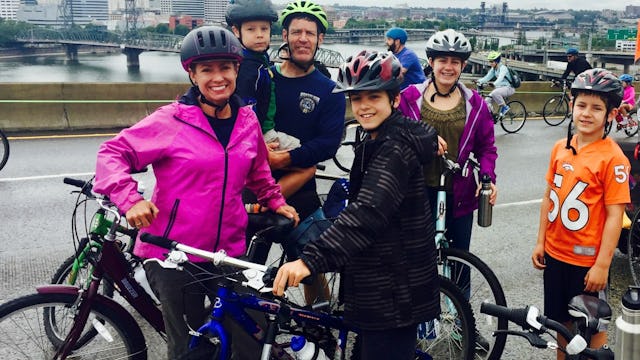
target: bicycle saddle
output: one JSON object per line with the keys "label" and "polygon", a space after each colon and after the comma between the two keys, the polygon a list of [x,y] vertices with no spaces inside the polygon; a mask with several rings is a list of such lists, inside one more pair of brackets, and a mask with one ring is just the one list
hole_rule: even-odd
{"label": "bicycle saddle", "polygon": [[572,298],[569,303],[569,314],[573,317],[579,319],[585,319],[587,324],[597,324],[601,322],[607,323],[610,321],[612,313],[610,305],[606,302],[593,296],[585,295],[579,295]]}

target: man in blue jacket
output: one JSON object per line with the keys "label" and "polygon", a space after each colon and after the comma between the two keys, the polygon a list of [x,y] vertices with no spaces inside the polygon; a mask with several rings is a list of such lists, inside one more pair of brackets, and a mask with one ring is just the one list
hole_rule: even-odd
{"label": "man in blue jacket", "polygon": [[422,83],[426,80],[422,66],[415,52],[405,46],[408,36],[407,32],[401,28],[395,27],[388,30],[385,35],[385,41],[389,51],[391,51],[399,60],[402,65],[403,70],[404,80],[401,85],[401,90],[405,89],[408,85]]}

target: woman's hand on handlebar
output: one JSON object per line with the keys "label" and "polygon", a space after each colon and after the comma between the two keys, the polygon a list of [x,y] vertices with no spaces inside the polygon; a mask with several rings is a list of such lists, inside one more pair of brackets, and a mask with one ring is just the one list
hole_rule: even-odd
{"label": "woman's hand on handlebar", "polygon": [[159,209],[155,205],[155,204],[147,200],[142,200],[138,202],[127,211],[125,215],[128,222],[130,226],[138,228],[146,227],[150,225],[157,216]]}
{"label": "woman's hand on handlebar", "polygon": [[288,205],[283,205],[276,209],[276,213],[284,216],[294,221],[294,227],[297,226],[300,220],[299,215],[296,210],[292,206]]}
{"label": "woman's hand on handlebar", "polygon": [[305,278],[312,274],[306,264],[300,259],[286,263],[279,268],[273,284],[273,294],[277,296],[283,296],[285,289],[289,286],[297,287],[304,278]]}
{"label": "woman's hand on handlebar", "polygon": [[437,155],[440,156],[441,156],[446,153],[448,149],[447,144],[447,143],[442,137],[438,135],[437,139],[438,141],[438,146]]}

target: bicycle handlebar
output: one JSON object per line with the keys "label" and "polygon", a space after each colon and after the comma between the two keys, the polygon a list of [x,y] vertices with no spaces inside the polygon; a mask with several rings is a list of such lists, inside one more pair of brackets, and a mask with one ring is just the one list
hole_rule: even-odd
{"label": "bicycle handlebar", "polygon": [[[482,303],[479,312],[507,320],[521,326],[524,331],[503,331],[511,335],[518,335],[524,337],[534,346],[542,348],[557,348],[557,344],[553,343],[549,343],[540,337],[541,334],[546,332],[550,329],[555,331],[568,342],[566,349],[561,349],[570,355],[577,354],[583,354],[593,359],[602,360],[610,360],[614,359],[614,355],[611,349],[606,345],[599,349],[587,348],[588,345],[581,335],[573,335],[568,328],[561,323],[548,318],[540,313],[539,309],[533,306],[528,306],[524,308],[511,308],[489,303]],[[496,331],[498,334],[501,330]]]}
{"label": "bicycle handlebar", "polygon": [[88,197],[92,198],[96,198],[95,197],[92,193],[92,184],[93,183],[82,180],[65,177],[63,180],[64,183],[70,185],[80,188],[81,193],[82,193]]}

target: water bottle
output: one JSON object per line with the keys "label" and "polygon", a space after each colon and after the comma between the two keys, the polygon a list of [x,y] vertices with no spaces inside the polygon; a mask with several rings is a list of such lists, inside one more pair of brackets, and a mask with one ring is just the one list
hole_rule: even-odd
{"label": "water bottle", "polygon": [[617,318],[615,322],[616,326],[616,333],[615,356],[617,360],[626,360],[637,359],[638,354],[640,354],[640,287],[634,286],[629,286],[629,288],[622,298],[622,315]]}
{"label": "water bottle", "polygon": [[161,303],[152,290],[149,283],[142,263],[138,262],[133,269],[134,278],[143,288],[150,296],[157,305]]}
{"label": "water bottle", "polygon": [[[328,360],[328,358],[322,349],[318,348],[316,344],[312,342],[308,341],[302,336],[294,336],[291,340],[291,348],[294,352],[296,360]],[[316,347],[317,349],[317,355],[316,352]]]}
{"label": "water bottle", "polygon": [[479,226],[483,227],[487,227],[491,225],[492,219],[492,206],[490,202],[490,197],[492,192],[491,187],[491,179],[488,174],[484,174],[481,179],[481,189],[479,199],[478,215],[477,222]]}

